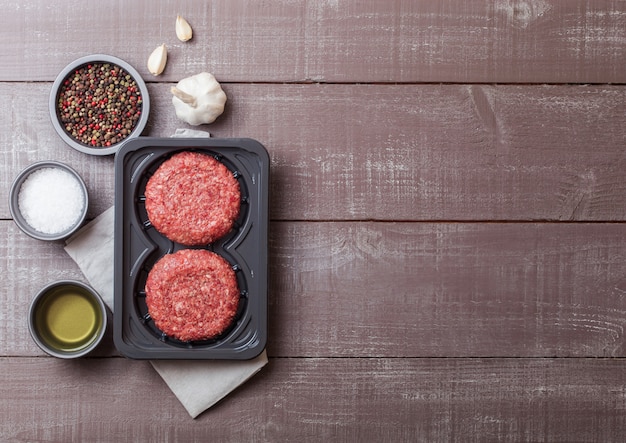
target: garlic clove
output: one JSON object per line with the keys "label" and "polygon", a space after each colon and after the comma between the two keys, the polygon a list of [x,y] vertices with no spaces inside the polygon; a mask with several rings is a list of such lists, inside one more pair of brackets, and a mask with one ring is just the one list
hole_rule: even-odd
{"label": "garlic clove", "polygon": [[176,34],[178,39],[184,42],[190,40],[192,37],[192,29],[190,25],[182,16],[178,15],[176,21]]}
{"label": "garlic clove", "polygon": [[150,73],[156,76],[160,75],[164,70],[167,60],[167,49],[164,43],[155,49],[151,54],[148,59],[147,66]]}

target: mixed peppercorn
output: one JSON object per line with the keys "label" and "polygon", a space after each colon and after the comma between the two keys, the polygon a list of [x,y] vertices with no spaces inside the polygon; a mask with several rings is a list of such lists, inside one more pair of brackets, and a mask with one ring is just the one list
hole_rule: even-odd
{"label": "mixed peppercorn", "polygon": [[58,115],[61,123],[70,137],[85,145],[93,147],[108,147],[120,142],[130,134],[137,124],[140,118],[142,110],[142,98],[138,85],[129,73],[117,65],[108,63],[94,63],[82,66],[77,69],[65,79],[60,89],[58,99]]}

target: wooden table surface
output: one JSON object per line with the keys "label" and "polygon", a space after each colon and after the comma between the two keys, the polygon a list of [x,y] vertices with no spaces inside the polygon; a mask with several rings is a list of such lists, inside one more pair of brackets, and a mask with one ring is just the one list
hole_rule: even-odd
{"label": "wooden table surface", "polygon": [[[213,72],[228,95],[227,111],[213,124],[201,127],[218,137],[252,137],[266,146],[271,156],[270,262],[268,366],[197,419],[192,419],[148,362],[125,359],[108,343],[94,356],[69,362],[46,356],[33,342],[26,327],[29,301],[42,286],[57,279],[86,279],[58,242],[46,243],[29,238],[13,224],[7,203],[0,206],[0,441],[360,441],[624,441],[626,437],[626,180],[626,0],[446,0],[206,1],[0,1],[0,200],[7,202],[11,181],[23,167],[40,160],[60,160],[80,171],[91,195],[90,219],[114,204],[114,157],[87,156],[66,146],[53,130],[47,108],[52,81],[68,62],[91,53],[117,55],[135,67],[147,82],[153,109],[144,135],[167,137],[184,124],[174,114],[168,89],[181,78],[204,71]],[[170,48],[166,71],[157,78],[147,72],[147,55],[162,42]],[[191,42],[179,43],[173,30],[177,12],[187,17],[195,32]]]}

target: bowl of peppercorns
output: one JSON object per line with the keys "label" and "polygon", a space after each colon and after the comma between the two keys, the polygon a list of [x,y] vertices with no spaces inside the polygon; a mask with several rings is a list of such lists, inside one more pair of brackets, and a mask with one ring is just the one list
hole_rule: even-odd
{"label": "bowl of peppercorns", "polygon": [[60,137],[73,148],[84,153],[95,155],[113,155],[126,140],[141,135],[147,123],[150,106],[149,96],[145,83],[137,71],[126,62],[116,57],[102,54],[96,54],[79,58],[65,67],[60,73],[53,84],[50,96],[50,112],[53,125]]}

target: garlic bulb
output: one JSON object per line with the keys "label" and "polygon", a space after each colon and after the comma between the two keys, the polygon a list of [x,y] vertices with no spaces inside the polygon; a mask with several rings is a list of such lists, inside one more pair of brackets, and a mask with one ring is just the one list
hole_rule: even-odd
{"label": "garlic bulb", "polygon": [[172,100],[178,118],[187,123],[194,126],[211,123],[220,115],[223,113],[227,97],[220,85],[212,74],[203,71],[202,73],[180,80],[176,86],[170,89],[173,95]]}
{"label": "garlic bulb", "polygon": [[165,67],[167,60],[167,49],[164,43],[155,49],[151,54],[148,59],[147,66],[150,73],[156,76],[160,75],[163,71]]}

